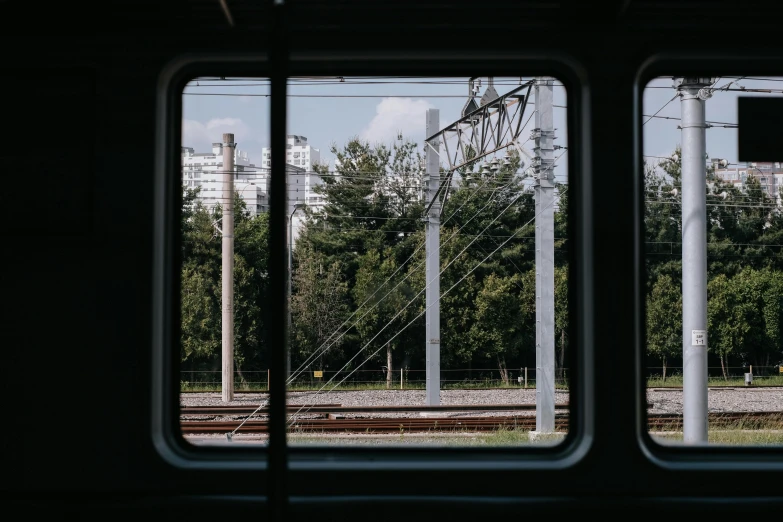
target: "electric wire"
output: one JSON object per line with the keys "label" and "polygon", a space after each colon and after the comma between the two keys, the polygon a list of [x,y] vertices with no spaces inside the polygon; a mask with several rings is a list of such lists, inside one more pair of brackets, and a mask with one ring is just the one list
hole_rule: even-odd
{"label": "electric wire", "polygon": [[[442,244],[438,246],[438,251],[453,238],[471,221],[485,209],[491,202],[492,197],[483,208],[478,211],[465,223],[449,237],[446,241],[441,243]],[[373,308],[389,295],[403,282],[414,272],[410,271],[409,271],[405,278],[404,278],[391,290],[365,313],[362,317],[366,316]],[[445,270],[449,266],[465,251],[480,237],[482,237],[483,231],[477,235],[473,236],[474,238],[458,255],[445,267],[442,269]],[[484,230],[490,226],[495,221],[507,210],[509,209],[512,204],[524,194],[524,192],[520,192],[505,209],[498,214],[490,223]],[[308,358],[307,363],[308,364],[312,357],[325,353],[326,350],[321,351],[318,354],[319,350],[315,350],[311,355],[312,356]],[[381,331],[387,327],[392,322],[396,319],[397,315],[403,311],[409,304],[410,306],[410,301],[408,304],[404,306],[402,310],[388,323],[387,324]],[[420,265],[426,261],[426,257],[425,260],[423,260],[418,263],[413,267],[417,269]],[[346,334],[350,329],[349,327],[349,329],[339,335],[335,342],[340,338]],[[302,366],[301,364],[299,368],[297,371],[301,370],[304,366],[305,368],[305,364],[304,362]],[[331,379],[334,379],[339,373],[343,368],[336,372],[334,377]],[[389,281],[394,274],[393,274],[383,283],[385,284]],[[401,267],[409,261],[415,254],[415,251],[414,253]],[[561,153],[555,161],[561,157],[566,152],[564,151],[565,152]],[[549,168],[549,169],[553,169],[555,165],[555,163],[553,163]],[[415,300],[421,292],[411,300],[411,302],[415,301]],[[421,249],[422,245],[421,245],[417,248],[416,252]],[[327,349],[333,345],[335,343],[331,343],[326,349]],[[513,236],[512,234],[506,242],[511,239]],[[324,384],[325,387],[330,381],[331,383],[331,380]],[[336,334],[342,326],[335,331]],[[349,362],[345,364],[348,364],[354,359],[352,358]],[[353,325],[354,326],[355,326],[361,318]],[[355,312],[353,313],[351,317],[357,313]],[[373,295],[377,294],[377,289],[376,291]],[[378,335],[381,333],[379,332],[373,339]],[[289,376],[289,385],[291,380]],[[382,284],[378,289],[382,288]],[[429,252],[427,257],[429,257],[430,253]],[[297,372],[297,377],[300,373],[302,372],[298,373]],[[514,180],[510,180],[509,183]],[[395,271],[395,275],[396,273],[398,271]],[[555,200],[553,200],[554,204]],[[328,338],[327,341],[325,342],[328,342]],[[464,202],[463,205],[464,207]],[[399,266],[398,269],[399,271]],[[426,286],[425,289],[426,291]],[[357,311],[358,313],[358,308]],[[344,326],[345,322],[343,325]],[[356,357],[355,355],[354,358]]]}
{"label": "electric wire", "polygon": [[[505,241],[467,272],[456,282],[423,310],[403,327],[397,330],[395,334],[342,379],[328,391],[332,391],[354,373],[362,366],[424,314],[433,305],[437,303],[468,276],[505,245],[510,239],[510,238]],[[335,376],[356,358],[365,348],[408,307],[420,294],[426,290],[426,286],[410,301],[369,341],[335,374]],[[554,204],[554,200],[535,216],[518,229],[520,230],[526,227],[531,223],[545,210],[551,205]],[[295,416],[301,414],[305,405],[303,405],[297,411],[290,416],[289,427],[295,422]],[[440,271],[439,276],[466,250],[464,248],[449,264]],[[316,393],[317,396],[324,388],[334,380],[332,376]],[[502,215],[514,202],[516,198],[498,216]],[[303,413],[307,413],[308,409]]]}
{"label": "electric wire", "polygon": [[[413,271],[409,270],[408,274],[381,298],[347,329],[336,337],[329,345],[324,348],[324,345],[315,350],[311,355],[297,370],[297,377],[303,368],[311,362],[311,358],[318,356],[324,353],[343,337],[352,328],[356,326],[360,321],[397,288],[412,275]],[[396,274],[401,269],[425,246],[426,242],[422,241],[421,243],[406,261],[399,266],[378,288],[346,321],[349,321],[361,308],[364,304],[375,296]],[[485,206],[480,209],[445,241],[438,247],[439,249],[443,247],[488,206],[491,204],[494,193]],[[345,324],[344,322],[334,333],[330,335],[324,343],[329,342],[331,339]],[[426,258],[413,265],[413,269],[419,268],[426,260],[430,254]],[[293,377],[289,377],[289,384],[293,381]]]}

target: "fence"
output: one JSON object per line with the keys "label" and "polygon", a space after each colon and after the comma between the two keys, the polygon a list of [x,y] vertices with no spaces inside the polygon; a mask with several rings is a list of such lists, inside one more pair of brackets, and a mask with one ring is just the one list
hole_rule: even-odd
{"label": "fence", "polygon": [[[329,370],[309,370],[298,374],[289,387],[294,388],[331,388],[426,389],[426,370],[406,368],[391,371],[391,380],[387,381],[386,368],[335,371]],[[536,388],[535,367],[508,370],[506,380],[502,379],[497,368],[441,369],[440,389],[517,387],[522,388]],[[754,366],[726,367],[728,381],[743,380],[746,373],[751,373],[754,384],[774,383],[783,384],[783,366]],[[221,370],[189,371],[182,370],[180,375],[182,391],[220,389],[221,383]],[[237,390],[269,390],[270,370],[235,372],[235,386]],[[666,370],[666,381],[675,384],[682,379],[682,367],[668,366]],[[568,387],[569,369],[557,368],[555,374],[555,387]],[[663,368],[659,367],[646,367],[646,378],[651,381],[663,381]],[[714,385],[723,380],[723,368],[719,367],[708,367],[708,377]]]}
{"label": "fence", "polygon": [[[314,370],[298,373],[290,385],[291,388],[305,387],[310,388],[325,386],[330,389],[334,387],[347,388],[367,388],[422,389],[426,388],[426,370],[420,369],[403,368],[391,371],[391,379],[387,380],[386,369],[368,369],[333,371],[329,370]],[[507,370],[506,380],[501,377],[497,368],[471,369],[441,369],[440,389],[460,388],[535,387],[535,367]],[[181,387],[184,391],[219,388],[221,384],[221,370],[194,371],[184,370],[180,372]],[[271,376],[269,370],[235,372],[235,386],[237,390],[267,390]],[[568,370],[561,368],[556,371],[555,386],[568,387]]]}
{"label": "fence", "polygon": [[[778,385],[783,384],[783,364],[779,365],[766,365],[728,366],[724,368],[719,366],[709,366],[707,374],[710,384],[715,385],[719,385],[721,381],[729,381],[744,380],[746,374],[750,374],[754,384],[762,384],[766,382],[777,383]],[[683,367],[667,366],[665,381],[681,381],[683,374]],[[664,381],[662,366],[646,367],[646,375],[648,380]],[[726,374],[724,378],[724,369]]]}

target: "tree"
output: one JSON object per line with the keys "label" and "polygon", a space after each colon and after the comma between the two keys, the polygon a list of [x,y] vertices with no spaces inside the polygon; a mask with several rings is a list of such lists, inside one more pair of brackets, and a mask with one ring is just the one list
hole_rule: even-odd
{"label": "tree", "polygon": [[181,329],[181,361],[205,362],[209,363],[213,360],[221,345],[220,308],[220,303],[214,279],[206,268],[201,265],[190,263],[182,268],[181,291],[182,314]]}
{"label": "tree", "polygon": [[[477,317],[479,295],[483,290],[484,300],[488,299],[492,287],[485,287],[487,278],[492,276],[513,284],[517,297],[524,291],[520,277],[532,267],[535,258],[534,241],[534,219],[535,213],[532,193],[526,190],[518,173],[520,162],[518,154],[512,153],[508,162],[498,162],[493,168],[467,167],[462,170],[457,187],[444,205],[441,221],[441,292],[446,293],[441,299],[441,338],[442,348],[441,359],[444,364],[468,363],[472,369],[474,359],[478,362],[484,362],[488,359],[497,361],[501,376],[507,377],[506,368],[509,361],[503,353],[501,359],[492,344],[503,340],[524,338],[525,325],[520,325],[520,335],[499,336],[499,331],[482,331],[483,325]],[[516,344],[508,346],[507,357],[518,357],[522,346]],[[466,342],[464,331],[472,331],[471,342]]]}
{"label": "tree", "polygon": [[753,307],[751,303],[745,302],[739,297],[743,289],[737,287],[737,282],[723,274],[719,274],[708,282],[708,345],[718,354],[724,379],[727,379],[727,358],[744,345],[750,326],[746,319]]}
{"label": "tree", "polygon": [[668,361],[682,356],[682,293],[680,283],[664,273],[656,279],[647,298],[646,314],[647,334],[647,352],[660,359],[662,366],[662,376],[664,383],[666,378]]}
{"label": "tree", "polygon": [[421,161],[415,144],[401,140],[390,149],[383,145],[374,146],[355,138],[342,149],[332,146],[332,151],[336,156],[338,166],[335,173],[329,173],[324,166],[316,166],[315,171],[322,175],[324,184],[315,188],[316,192],[323,195],[325,202],[323,209],[318,214],[306,213],[307,222],[301,238],[311,243],[315,249],[328,257],[338,259],[345,265],[347,280],[352,288],[360,257],[371,248],[398,244],[408,235],[421,228],[421,203],[417,201],[421,177]]}
{"label": "tree", "polygon": [[[297,251],[305,246],[322,259],[324,267],[337,266],[347,287],[347,309],[355,318],[340,332],[346,352],[358,351],[368,343],[368,355],[385,348],[387,385],[391,382],[393,365],[405,365],[411,360],[424,363],[425,285],[424,211],[427,202],[421,199],[423,162],[415,145],[400,138],[389,148],[354,139],[341,148],[331,147],[337,158],[336,173],[317,166],[325,182],[318,190],[326,202],[321,212],[306,211],[306,223],[298,242],[294,273],[308,262]],[[444,203],[440,221],[440,284],[441,364],[443,368],[468,366],[468,376],[475,363],[495,362],[504,380],[508,378],[507,368],[527,358],[535,349],[535,208],[532,191],[526,190],[519,172],[520,156],[513,151],[506,161],[494,161],[482,169],[475,163],[460,169]],[[557,323],[560,333],[560,361],[564,360],[568,320],[567,291],[568,236],[567,185],[558,185],[558,207],[556,211]],[[500,306],[510,320],[491,323],[493,306]],[[294,284],[294,296],[301,290]]]}
{"label": "tree", "polygon": [[569,259],[568,255],[570,246],[569,237],[568,209],[569,201],[567,184],[556,183],[556,211],[554,215],[554,228],[555,266],[564,268],[567,267]]}
{"label": "tree", "polygon": [[[559,335],[560,339],[557,359],[560,372],[560,377],[562,381],[566,381],[565,368],[565,362],[566,348],[568,344],[569,313],[568,290],[568,266],[560,266],[555,268],[554,274],[555,322],[555,332]],[[556,345],[558,344],[556,338]]]}
{"label": "tree", "polygon": [[358,303],[356,325],[362,346],[367,346],[371,355],[385,347],[386,371],[386,382],[387,388],[391,387],[393,372],[393,353],[398,345],[398,334],[407,327],[405,310],[409,301],[406,280],[397,265],[393,255],[393,250],[390,246],[382,252],[377,249],[370,250],[362,258],[353,291],[355,303]]}
{"label": "tree", "polygon": [[321,370],[329,366],[331,362],[339,362],[345,340],[344,336],[350,327],[344,325],[349,318],[349,304],[348,286],[344,279],[343,268],[338,260],[327,266],[325,257],[315,252],[306,243],[297,248],[296,269],[293,275],[292,287],[294,291],[291,300],[292,330],[292,360],[303,369],[314,366]]}
{"label": "tree", "polygon": [[182,238],[182,260],[180,293],[181,305],[181,359],[183,371],[217,371],[220,365],[221,328],[220,275],[220,241],[216,239],[216,231],[214,225],[214,215],[197,199],[198,189],[186,189],[183,199],[183,207],[181,216]]}
{"label": "tree", "polygon": [[783,273],[771,270],[767,270],[768,283],[762,297],[763,303],[763,311],[765,331],[767,339],[764,352],[765,357],[762,363],[765,367],[778,361],[783,361],[783,335],[781,331],[783,327]]}
{"label": "tree", "polygon": [[[186,190],[182,216],[182,251],[183,255],[181,295],[181,315],[182,319],[181,356],[182,368],[216,371],[220,368],[222,337],[222,303],[221,299],[222,249],[218,220],[222,213],[220,205],[208,210],[196,197],[198,190]],[[260,370],[264,365],[266,354],[266,324],[261,303],[265,302],[268,289],[267,277],[268,243],[268,217],[265,213],[251,218],[243,200],[235,192],[234,290],[234,362],[241,381],[247,381],[242,372],[249,370]]]}
{"label": "tree", "polygon": [[474,321],[468,331],[468,337],[475,346],[475,350],[487,359],[492,358],[496,360],[499,373],[504,384],[508,385],[509,381],[507,359],[513,357],[521,348],[523,324],[523,318],[519,298],[517,294],[517,284],[521,278],[517,275],[509,277],[500,277],[491,273],[483,282],[483,286],[476,297],[474,317]]}
{"label": "tree", "polygon": [[[332,145],[332,151],[337,157],[337,172],[329,173],[322,165],[316,168],[324,180],[324,185],[315,190],[324,196],[325,205],[319,213],[306,212],[306,223],[298,242],[319,255],[324,266],[337,266],[347,287],[348,309],[359,317],[365,312],[361,299],[368,296],[366,292],[377,274],[386,273],[382,266],[401,267],[399,277],[407,273],[406,263],[410,262],[421,238],[423,205],[420,199],[421,180],[423,164],[416,144],[400,138],[389,148],[383,145],[374,146],[355,138],[340,149]],[[360,349],[358,330],[354,328],[344,338],[344,347],[349,350]],[[382,321],[384,310],[392,310],[384,303],[377,321]],[[405,344],[405,334],[397,337],[400,345]],[[357,280],[359,269],[364,269],[361,282]],[[370,318],[366,318],[360,327],[366,326]],[[410,295],[410,286],[402,291]]]}
{"label": "tree", "polygon": [[681,280],[681,253],[682,211],[680,195],[681,181],[681,151],[678,146],[671,158],[663,160],[654,165],[646,165],[644,175],[644,226],[648,292],[660,273],[678,273],[677,278]]}

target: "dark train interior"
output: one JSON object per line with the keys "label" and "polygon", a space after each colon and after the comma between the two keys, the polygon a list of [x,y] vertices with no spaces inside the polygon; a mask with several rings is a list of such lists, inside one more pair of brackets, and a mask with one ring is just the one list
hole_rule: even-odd
{"label": "dark train interior", "polygon": [[[3,335],[6,400],[13,405],[4,430],[4,508],[35,519],[78,520],[171,516],[252,517],[257,520],[463,520],[620,513],[636,516],[680,514],[741,517],[783,514],[783,448],[664,448],[651,443],[645,431],[644,387],[639,370],[644,337],[641,246],[641,89],[650,78],[682,74],[775,76],[783,72],[783,43],[778,36],[783,9],[774,1],[623,0],[599,2],[533,0],[435,1],[202,0],[71,2],[1,0],[5,65],[1,68],[4,109],[2,212],[9,241],[3,251]],[[184,82],[200,75],[270,77],[270,147],[282,151],[286,129],[286,78],[311,75],[518,76],[555,75],[569,87],[569,156],[575,272],[571,281],[572,331],[583,349],[572,355],[571,430],[562,445],[537,451],[296,448],[285,444],[284,382],[271,382],[270,439],[267,449],[214,451],[183,447],[176,435],[176,357],[161,355],[173,342],[169,296],[179,291],[165,268],[179,249],[166,211],[180,154],[178,95]],[[286,195],[280,172],[273,169],[269,235],[272,321],[285,326],[285,215],[279,197]],[[270,333],[272,345],[285,346],[287,331],[283,326]],[[268,355],[272,369],[285,367],[283,348]]]}

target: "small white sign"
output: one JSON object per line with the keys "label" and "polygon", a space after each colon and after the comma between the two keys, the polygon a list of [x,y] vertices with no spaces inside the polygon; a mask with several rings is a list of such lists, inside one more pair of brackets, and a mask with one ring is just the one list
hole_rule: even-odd
{"label": "small white sign", "polygon": [[706,334],[706,330],[692,330],[692,346],[706,346],[706,342],[707,338]]}

